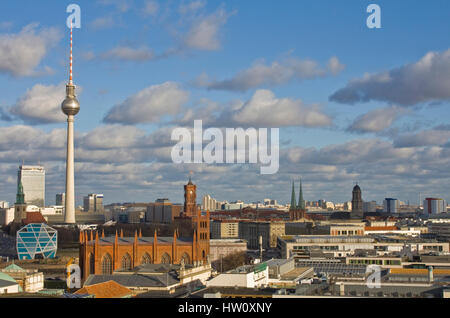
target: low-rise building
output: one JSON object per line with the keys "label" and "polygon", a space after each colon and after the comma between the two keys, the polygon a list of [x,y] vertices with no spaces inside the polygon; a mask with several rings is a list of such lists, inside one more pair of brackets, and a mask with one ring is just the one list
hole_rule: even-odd
{"label": "low-rise building", "polygon": [[196,266],[188,264],[184,265],[168,264],[142,264],[130,270],[118,270],[109,275],[89,275],[85,282],[83,287],[87,287],[93,285],[109,281],[113,281],[131,290],[134,295],[151,292],[173,292],[178,288],[185,285],[204,285],[206,281],[211,275],[211,268],[210,264],[205,264]]}
{"label": "low-rise building", "polygon": [[5,273],[0,272],[0,294],[9,294],[18,293],[23,291],[22,289],[15,279],[9,275]]}
{"label": "low-rise building", "polygon": [[12,264],[1,270],[1,272],[10,276],[14,278],[24,292],[33,293],[40,291],[44,288],[44,276],[42,272],[40,272],[36,269],[32,270],[31,268],[26,270],[20,267],[15,264]]}
{"label": "low-rise building", "polygon": [[306,279],[310,279],[314,276],[314,272],[313,267],[295,267],[295,261],[292,257],[291,259],[272,259],[265,262],[267,264],[269,271],[269,286],[275,288],[295,288],[297,284],[301,281]]}
{"label": "low-rise building", "polygon": [[399,236],[384,236],[378,235],[377,238],[370,236],[341,236],[319,235],[303,235],[301,236],[283,236],[279,237],[277,246],[281,253],[282,258],[300,257],[313,251],[320,251],[325,252],[334,257],[340,257],[353,256],[356,250],[375,250],[378,256],[402,251],[405,245],[408,244],[411,246],[411,251],[416,251],[420,253],[438,252],[449,253],[449,242],[438,242],[434,240],[430,240],[410,238]]}
{"label": "low-rise building", "polygon": [[216,269],[219,261],[223,258],[229,255],[237,253],[247,253],[247,243],[245,240],[237,239],[210,239],[210,257],[211,263]]}
{"label": "low-rise building", "polygon": [[264,287],[268,286],[269,279],[268,268],[267,263],[261,263],[254,265],[244,265],[237,268],[218,275],[210,280],[206,281],[206,287],[234,287],[253,288]]}

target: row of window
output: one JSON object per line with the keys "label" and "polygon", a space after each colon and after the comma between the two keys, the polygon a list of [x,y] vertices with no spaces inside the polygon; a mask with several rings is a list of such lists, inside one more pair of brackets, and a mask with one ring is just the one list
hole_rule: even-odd
{"label": "row of window", "polygon": [[[101,271],[103,275],[112,275],[112,259],[109,252],[102,257],[101,266]],[[130,254],[126,253],[122,258],[121,263],[121,269],[128,270],[132,269],[132,260]],[[141,264],[148,264],[152,263],[151,256],[146,252],[141,259]],[[161,264],[171,264],[171,257],[166,253],[164,253],[161,258]],[[90,273],[95,273],[95,260],[93,255],[91,253],[90,260]],[[185,264],[190,264],[190,257],[185,252],[182,257]]]}

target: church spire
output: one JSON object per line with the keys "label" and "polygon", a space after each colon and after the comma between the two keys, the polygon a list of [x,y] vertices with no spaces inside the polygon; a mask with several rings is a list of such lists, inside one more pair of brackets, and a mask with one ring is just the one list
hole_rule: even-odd
{"label": "church spire", "polygon": [[298,208],[301,209],[305,209],[305,202],[303,197],[302,186],[301,177],[300,179],[300,186],[299,193]]}
{"label": "church spire", "polygon": [[292,210],[296,209],[297,206],[296,203],[295,195],[294,182],[292,182],[292,188],[291,201],[290,210]]}
{"label": "church spire", "polygon": [[25,204],[25,197],[23,189],[22,181],[20,179],[18,186],[16,198],[16,203],[14,204]]}

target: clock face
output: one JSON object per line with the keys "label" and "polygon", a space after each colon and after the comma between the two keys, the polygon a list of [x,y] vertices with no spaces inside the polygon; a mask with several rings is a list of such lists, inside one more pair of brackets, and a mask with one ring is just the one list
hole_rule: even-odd
{"label": "clock face", "polygon": [[189,191],[189,195],[190,194],[194,193],[191,191],[193,190]]}

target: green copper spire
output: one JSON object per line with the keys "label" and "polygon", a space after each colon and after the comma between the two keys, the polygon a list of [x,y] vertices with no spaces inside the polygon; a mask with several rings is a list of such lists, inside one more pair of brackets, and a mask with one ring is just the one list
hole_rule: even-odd
{"label": "green copper spire", "polygon": [[305,209],[305,202],[303,196],[302,190],[302,186],[301,177],[300,180],[300,188],[299,193],[298,208],[301,209]]}
{"label": "green copper spire", "polygon": [[16,203],[14,204],[25,204],[25,195],[24,195],[22,182],[20,181],[18,185],[17,193],[16,198]]}
{"label": "green copper spire", "polygon": [[292,210],[296,209],[297,206],[296,203],[295,195],[294,182],[292,184],[292,188],[291,201],[290,210]]}

